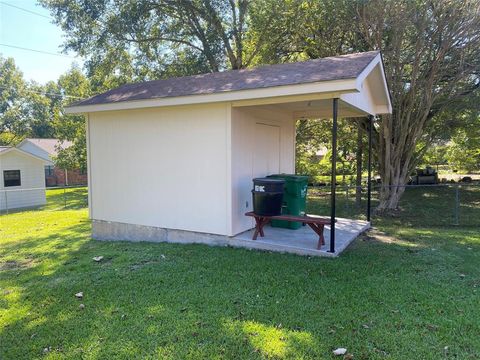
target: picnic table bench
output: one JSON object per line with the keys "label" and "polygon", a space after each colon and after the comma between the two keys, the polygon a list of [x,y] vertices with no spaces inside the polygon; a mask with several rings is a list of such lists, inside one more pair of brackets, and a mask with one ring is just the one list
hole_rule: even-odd
{"label": "picnic table bench", "polygon": [[272,220],[279,220],[301,222],[308,225],[319,237],[317,249],[320,249],[325,243],[323,232],[324,230],[324,226],[330,224],[330,219],[323,217],[317,217],[305,215],[304,216],[286,215],[265,216],[256,214],[253,211],[245,213],[246,216],[254,217],[256,223],[255,230],[253,235],[252,240],[256,240],[258,235],[264,238],[264,232],[263,230],[264,226]]}

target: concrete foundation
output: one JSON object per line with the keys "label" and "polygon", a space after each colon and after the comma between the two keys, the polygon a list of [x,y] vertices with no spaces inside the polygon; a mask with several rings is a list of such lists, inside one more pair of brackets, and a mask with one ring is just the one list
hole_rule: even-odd
{"label": "concrete foundation", "polygon": [[96,220],[92,220],[92,238],[99,240],[130,241],[139,242],[137,241],[158,242],[187,243],[199,243],[211,245],[219,245],[228,246],[228,237],[226,236],[202,233],[171,229],[167,229],[149,226],[106,221]]}
{"label": "concrete foundation", "polygon": [[198,243],[219,246],[229,246],[297,254],[300,255],[336,257],[357,237],[363,232],[370,228],[370,223],[365,221],[338,218],[336,226],[336,246],[335,253],[329,253],[330,228],[326,225],[324,234],[326,243],[320,250],[316,248],[319,237],[307,226],[294,230],[266,226],[264,229],[265,237],[252,240],[253,230],[245,232],[233,237],[179,230],[167,229],[155,227],[97,220],[92,220],[92,238],[100,240],[135,241],[183,243]]}

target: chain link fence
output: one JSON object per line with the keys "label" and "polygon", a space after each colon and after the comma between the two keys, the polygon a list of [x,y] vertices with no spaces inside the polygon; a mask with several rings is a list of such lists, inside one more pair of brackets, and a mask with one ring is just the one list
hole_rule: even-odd
{"label": "chain link fence", "polygon": [[70,210],[88,208],[88,190],[86,186],[65,186],[63,187],[41,188],[19,189],[6,190],[1,188],[0,193],[0,215],[14,212],[34,210],[50,211],[54,211],[70,209]]}
{"label": "chain link fence", "polygon": [[[453,183],[430,185],[403,185],[405,191],[400,201],[398,210],[385,215],[375,213],[375,209],[379,203],[381,185],[372,185],[372,222],[380,220],[398,220],[404,225],[415,227],[428,226],[473,226],[480,227],[480,181],[470,183]],[[62,187],[42,189],[0,190],[0,215],[15,212],[36,209],[34,210],[50,211],[84,209],[88,208],[88,191],[86,186],[81,187]],[[367,189],[366,185],[359,187],[352,185],[338,185],[336,189],[336,213],[338,217],[358,219],[366,219],[367,203]],[[330,186],[310,186],[308,192],[307,213],[329,216],[330,212]],[[41,199],[44,191],[46,195],[41,205],[26,207],[21,207],[37,195]]]}
{"label": "chain link fence", "polygon": [[[398,210],[384,214],[377,213],[375,209],[378,205],[382,185],[372,185],[372,222],[379,220],[400,220],[403,224],[413,226],[475,226],[480,227],[480,182],[472,183],[454,183],[427,185],[410,185],[400,186],[405,190],[400,200]],[[359,187],[352,185],[338,185],[336,189],[336,213],[338,217],[361,219],[366,219],[367,205],[367,189],[366,185]],[[330,186],[313,186],[309,188],[307,212],[322,215],[330,215]]]}

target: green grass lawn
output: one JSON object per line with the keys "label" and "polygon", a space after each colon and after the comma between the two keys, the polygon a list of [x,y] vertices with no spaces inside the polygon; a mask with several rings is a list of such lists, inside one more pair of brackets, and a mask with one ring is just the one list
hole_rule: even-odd
{"label": "green grass lawn", "polygon": [[[332,349],[343,346],[357,359],[480,359],[480,234],[477,226],[422,227],[420,220],[376,219],[376,229],[355,242],[342,256],[336,259],[314,258],[238,249],[190,245],[92,241],[89,236],[90,226],[84,206],[84,189],[77,189],[66,209],[50,211],[64,207],[57,190],[49,192],[49,205],[43,210],[20,212],[0,216],[0,359],[84,359],[146,358],[179,359],[332,359]],[[313,197],[308,207],[319,210],[325,206],[321,199]],[[91,259],[100,255],[105,257],[99,264]],[[83,291],[83,300],[74,296]]]}

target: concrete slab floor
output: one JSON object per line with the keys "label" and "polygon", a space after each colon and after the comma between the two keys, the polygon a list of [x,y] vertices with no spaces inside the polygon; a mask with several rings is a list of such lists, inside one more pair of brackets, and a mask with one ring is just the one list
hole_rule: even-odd
{"label": "concrete slab floor", "polygon": [[370,228],[370,223],[366,221],[341,218],[337,218],[335,240],[335,253],[328,252],[330,241],[330,226],[326,226],[324,231],[325,243],[320,250],[317,250],[318,236],[309,226],[304,226],[297,230],[271,227],[270,225],[264,226],[264,231],[265,237],[258,236],[257,240],[252,240],[254,229],[247,231],[229,239],[228,243],[232,246],[297,254],[302,255],[317,256],[336,257],[356,238],[362,233]]}

